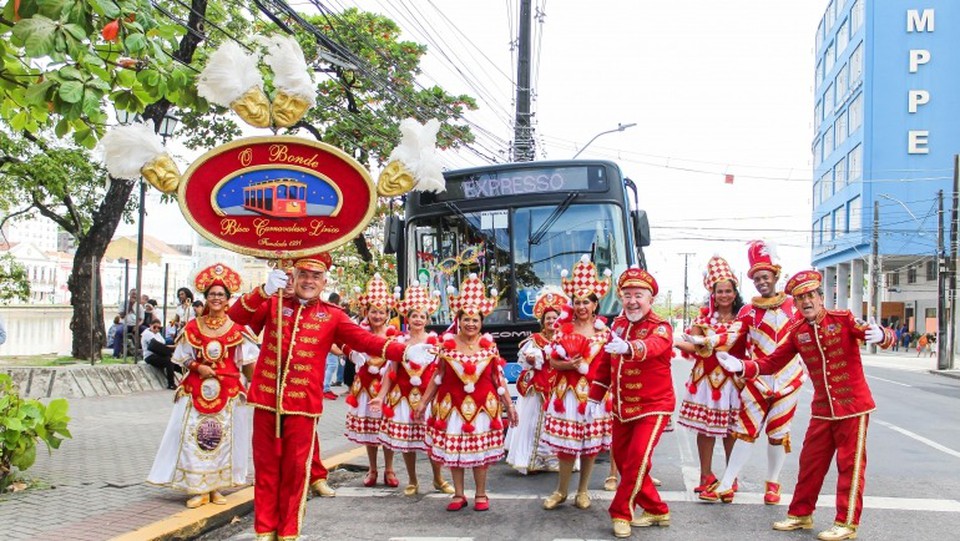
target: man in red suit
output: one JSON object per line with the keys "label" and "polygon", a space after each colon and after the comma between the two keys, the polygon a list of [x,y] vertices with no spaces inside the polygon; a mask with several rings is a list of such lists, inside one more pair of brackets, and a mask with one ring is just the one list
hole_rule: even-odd
{"label": "man in red suit", "polygon": [[730,372],[741,372],[749,381],[760,375],[775,374],[798,354],[806,366],[814,387],[814,395],[811,405],[811,418],[800,455],[798,480],[786,519],[773,524],[773,529],[784,531],[813,528],[813,514],[820,489],[835,454],[838,473],[836,496],[836,514],[833,527],[817,535],[821,541],[837,541],[856,538],[861,515],[866,461],[866,438],[869,415],[876,407],[864,375],[860,353],[860,342],[877,343],[883,348],[889,347],[895,339],[894,333],[872,322],[868,324],[856,321],[848,310],[826,310],[823,305],[822,277],[817,271],[807,270],[796,274],[787,282],[786,291],[793,296],[795,306],[802,316],[793,319],[782,342],[771,354],[744,361],[727,354],[718,355],[718,360]]}
{"label": "man in red suit", "polygon": [[[590,374],[588,417],[599,415],[604,407],[603,400],[609,391],[613,409],[613,433],[612,452],[621,480],[609,509],[615,537],[622,538],[631,536],[631,527],[668,526],[670,521],[669,507],[661,499],[650,474],[653,452],[675,407],[675,399],[670,368],[673,342],[671,325],[651,310],[658,286],[652,275],[639,268],[629,268],[619,277],[617,285],[624,311],[612,322],[612,337]],[[634,509],[638,506],[644,510],[640,517],[634,518]]]}
{"label": "man in red suit", "polygon": [[293,278],[294,296],[286,298],[276,294],[286,286],[287,274],[279,269],[272,271],[264,285],[245,295],[231,307],[229,314],[234,321],[244,325],[265,317],[263,344],[248,393],[248,402],[255,408],[253,434],[254,464],[256,473],[254,502],[256,539],[274,541],[295,539],[299,537],[306,493],[307,473],[317,440],[315,426],[323,407],[322,387],[326,356],[332,344],[347,344],[357,350],[399,361],[405,356],[405,346],[388,338],[376,337],[357,326],[339,307],[321,301],[320,296],[326,284],[326,271],[331,265],[330,256],[326,253],[299,259],[294,264]]}

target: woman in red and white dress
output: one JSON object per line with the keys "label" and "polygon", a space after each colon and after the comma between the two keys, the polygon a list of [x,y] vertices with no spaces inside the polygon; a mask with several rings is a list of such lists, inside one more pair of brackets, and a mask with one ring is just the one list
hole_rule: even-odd
{"label": "woman in red and white dress", "polygon": [[592,363],[603,354],[603,347],[610,338],[610,330],[597,314],[600,299],[608,292],[610,286],[609,269],[601,280],[594,265],[585,254],[574,267],[572,277],[562,279],[563,290],[573,301],[572,315],[567,308],[554,342],[547,348],[552,368],[557,372],[545,407],[544,440],[557,451],[559,462],[559,479],[557,489],[543,501],[543,507],[548,510],[556,508],[566,500],[576,458],[580,458],[579,482],[574,504],[577,508],[586,509],[592,504],[588,493],[589,480],[597,454],[610,448],[612,437],[612,419],[608,411],[597,418],[588,418],[586,411],[590,383],[588,375]]}
{"label": "woman in red and white dress", "polygon": [[468,505],[465,493],[465,468],[472,468],[476,488],[474,510],[485,511],[491,506],[486,491],[487,467],[504,456],[504,429],[501,414],[505,408],[511,425],[516,427],[517,415],[506,389],[507,382],[502,370],[503,361],[490,335],[481,335],[482,321],[497,305],[496,290],[487,298],[483,283],[472,273],[461,285],[460,295],[449,295],[449,305],[456,318],[457,332],[443,335],[437,354],[439,366],[416,410],[416,418],[423,419],[428,404],[432,403],[431,417],[427,430],[427,441],[431,458],[451,469],[455,492],[447,511],[459,511]]}
{"label": "woman in red and white dress", "polygon": [[736,341],[742,323],[735,318],[744,304],[737,289],[738,281],[726,261],[717,255],[709,260],[704,277],[704,285],[710,295],[708,305],[694,321],[687,333],[678,338],[676,345],[684,357],[693,360],[694,364],[686,388],[686,395],[680,407],[678,424],[696,432],[700,469],[700,483],[693,491],[699,493],[709,489],[718,482],[712,470],[712,458],[716,438],[722,438],[725,452],[728,459],[735,440],[730,431],[735,427],[740,405],[739,391],[742,385],[718,363],[716,354],[722,350],[738,357],[745,355],[745,340]]}
{"label": "woman in red and white dress", "polygon": [[519,397],[517,403],[519,421],[517,427],[508,433],[506,462],[523,475],[540,471],[558,471],[559,465],[556,453],[542,438],[544,419],[544,404],[552,388],[555,373],[543,351],[552,341],[555,334],[555,324],[563,309],[570,302],[561,291],[543,291],[539,296],[533,308],[534,315],[541,323],[541,332],[533,334],[519,345],[518,363],[523,369],[516,382]]}
{"label": "woman in red and white dress", "polygon": [[[369,464],[368,472],[363,481],[364,486],[370,487],[376,484],[378,473],[377,457],[383,418],[380,409],[371,407],[371,402],[380,392],[382,375],[386,368],[386,359],[382,356],[373,357],[347,347],[343,351],[356,366],[356,375],[346,399],[348,407],[345,436],[351,441],[366,446]],[[366,289],[358,298],[358,303],[365,317],[361,324],[365,329],[378,336],[397,338],[400,332],[388,324],[391,310],[395,308],[396,299],[378,272],[366,283]],[[384,484],[391,487],[400,486],[393,468],[394,451],[384,446]]]}
{"label": "woman in red and white dress", "polygon": [[[385,449],[402,453],[409,480],[404,492],[408,497],[417,495],[419,487],[416,471],[417,452],[428,452],[426,441],[426,423],[414,418],[414,411],[423,399],[424,392],[436,369],[435,357],[431,357],[425,363],[406,358],[400,363],[390,362],[387,366],[379,395],[371,404],[371,409],[381,409],[383,420],[380,436],[380,441]],[[398,304],[397,311],[404,316],[408,330],[396,340],[411,345],[425,343],[436,345],[438,341],[436,333],[427,333],[426,327],[430,317],[440,306],[439,291],[431,294],[417,282],[406,289],[404,297]],[[441,464],[431,460],[434,489],[447,494],[455,493],[453,486],[442,477]]]}

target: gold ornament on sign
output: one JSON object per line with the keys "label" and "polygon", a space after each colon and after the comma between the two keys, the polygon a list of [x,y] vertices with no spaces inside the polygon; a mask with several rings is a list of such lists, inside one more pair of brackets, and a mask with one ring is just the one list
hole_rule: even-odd
{"label": "gold ornament on sign", "polygon": [[163,154],[144,165],[141,171],[142,176],[154,187],[164,193],[170,194],[176,192],[178,188],[181,176],[178,166],[168,154]]}
{"label": "gold ornament on sign", "polygon": [[311,106],[309,101],[297,95],[290,94],[282,90],[278,90],[272,105],[272,113],[275,126],[281,128],[287,128],[296,124],[304,115]]}
{"label": "gold ornament on sign", "polygon": [[269,100],[263,91],[260,87],[251,87],[242,95],[230,104],[231,109],[235,111],[243,120],[254,127],[265,128],[270,127],[271,123],[271,117],[270,113],[271,105]]}
{"label": "gold ornament on sign", "polygon": [[395,197],[406,193],[412,190],[416,182],[412,172],[400,160],[394,160],[383,170],[379,177],[377,185],[377,192],[380,197]]}

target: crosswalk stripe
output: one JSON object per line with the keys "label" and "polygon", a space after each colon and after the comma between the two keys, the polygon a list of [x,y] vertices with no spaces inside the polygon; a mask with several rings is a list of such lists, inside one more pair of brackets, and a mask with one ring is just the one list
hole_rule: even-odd
{"label": "crosswalk stripe", "polygon": [[[864,507],[871,509],[901,510],[910,511],[960,513],[960,501],[947,499],[908,498],[875,496],[864,496]],[[337,497],[358,498],[380,498],[399,497],[402,493],[398,489],[351,487],[337,487]],[[523,501],[540,500],[545,496],[536,494],[513,494],[488,492],[491,501]],[[665,502],[678,503],[698,501],[696,495],[688,491],[661,491],[660,495]],[[763,493],[737,492],[733,503],[739,505],[764,505]],[[835,507],[836,496],[832,494],[821,494],[818,500],[817,507]],[[590,491],[590,496],[593,501],[610,502],[614,493],[604,491]],[[421,496],[428,499],[449,499],[450,495],[435,493]],[[792,499],[792,494],[783,493],[781,505],[785,505]],[[418,538],[401,538],[405,540],[413,540]],[[468,494],[468,499],[472,498],[472,494]],[[712,504],[720,506],[727,504]]]}

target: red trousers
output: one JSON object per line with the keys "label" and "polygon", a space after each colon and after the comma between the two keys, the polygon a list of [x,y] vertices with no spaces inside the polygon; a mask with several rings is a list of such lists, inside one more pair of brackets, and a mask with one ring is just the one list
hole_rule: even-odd
{"label": "red trousers", "polygon": [[257,534],[275,533],[279,539],[299,537],[306,498],[306,487],[313,446],[317,440],[315,418],[296,415],[281,415],[281,437],[276,438],[276,413],[255,408],[253,426],[253,457],[255,470],[254,527]]}
{"label": "red trousers", "polygon": [[328,475],[328,471],[321,461],[321,451],[318,436],[315,436],[314,447],[311,460],[309,483],[311,484],[322,479],[327,479]]}
{"label": "red trousers", "polygon": [[638,506],[651,514],[662,515],[669,511],[667,504],[663,502],[650,476],[653,452],[667,424],[669,416],[663,415],[653,415],[624,423],[614,418],[612,436],[612,452],[620,477],[620,482],[609,509],[610,516],[615,519],[634,520],[634,509]]}
{"label": "red trousers", "polygon": [[835,454],[838,473],[836,493],[836,513],[835,524],[858,525],[860,521],[865,481],[866,453],[866,439],[869,414],[839,420],[811,419],[800,454],[798,480],[788,512],[792,516],[807,516],[813,513],[823,482]]}

